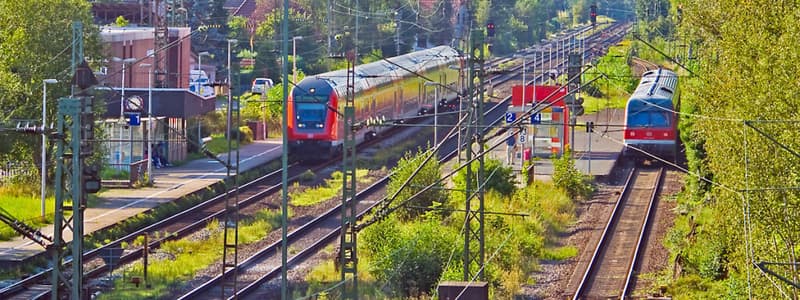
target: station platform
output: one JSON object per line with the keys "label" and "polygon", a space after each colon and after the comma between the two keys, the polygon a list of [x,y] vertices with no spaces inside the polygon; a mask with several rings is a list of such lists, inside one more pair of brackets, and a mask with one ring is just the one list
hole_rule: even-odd
{"label": "station platform", "polygon": [[[610,175],[618,160],[624,147],[622,143],[623,135],[622,129],[619,125],[623,124],[624,116],[623,109],[607,109],[596,113],[578,117],[574,133],[574,140],[572,144],[573,153],[575,160],[575,167],[584,174],[592,176],[600,181]],[[553,161],[550,156],[538,155],[537,159],[532,159],[534,166],[533,171],[535,180],[548,181],[552,179],[553,171]],[[492,158],[508,163],[508,147],[504,144],[494,149],[491,154]],[[511,163],[507,164],[521,177],[522,163],[522,151],[512,154]],[[584,125],[589,121],[593,121],[595,125],[593,133],[588,133]],[[491,141],[492,145],[498,141]]]}
{"label": "station platform", "polygon": [[[87,235],[110,226],[159,205],[173,201],[207,187],[220,181],[227,176],[226,168],[214,159],[202,158],[178,166],[158,168],[153,171],[154,177],[154,186],[134,189],[124,188],[105,189],[96,195],[100,200],[98,204],[85,210],[84,215],[84,230]],[[239,151],[239,170],[243,172],[257,167],[275,159],[279,159],[282,153],[281,149],[281,138],[255,141],[241,147]],[[15,265],[45,252],[41,246],[27,239],[21,237],[17,237],[12,240],[0,242],[0,265]],[[49,225],[40,229],[45,235],[53,236],[54,225]],[[72,234],[67,230],[64,241],[71,242]],[[227,161],[227,154],[218,155],[223,161]],[[234,162],[236,153],[232,152]]]}

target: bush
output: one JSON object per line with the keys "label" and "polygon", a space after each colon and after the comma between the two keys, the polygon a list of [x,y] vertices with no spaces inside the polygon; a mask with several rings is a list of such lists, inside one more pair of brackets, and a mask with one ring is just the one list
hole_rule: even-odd
{"label": "bush", "polygon": [[572,157],[570,149],[566,149],[561,158],[554,159],[554,168],[553,181],[556,186],[566,191],[570,198],[575,199],[579,198],[588,199],[593,192],[593,188],[588,177],[575,168],[574,161]]}
{"label": "bush", "polygon": [[251,143],[253,140],[253,133],[251,129],[249,127],[245,126],[241,126],[237,128],[231,128],[230,132],[229,133],[233,140],[234,139],[238,136],[238,141],[242,144]]}
{"label": "bush", "polygon": [[243,143],[244,144],[248,143],[252,143],[254,139],[254,135],[251,129],[247,126],[240,126],[239,128],[240,132],[239,141]]}
{"label": "bush", "polygon": [[[486,159],[484,165],[485,173],[484,171],[485,179],[484,188],[487,190],[493,190],[504,196],[510,196],[516,189],[516,179],[511,168],[504,165],[500,160],[494,159]],[[466,167],[457,173],[453,180],[457,190],[464,190],[466,187]],[[472,170],[473,174],[477,174],[479,167],[479,162],[475,161],[469,166]],[[471,181],[471,189],[477,189],[478,183],[474,176]],[[459,192],[455,193],[463,196],[463,192]]]}

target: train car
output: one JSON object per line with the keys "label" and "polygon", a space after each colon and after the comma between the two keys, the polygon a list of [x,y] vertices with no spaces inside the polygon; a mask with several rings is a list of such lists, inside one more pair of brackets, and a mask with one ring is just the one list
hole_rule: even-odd
{"label": "train car", "polygon": [[[454,90],[458,77],[458,65],[461,55],[454,49],[447,46],[440,46],[395,57],[366,64],[355,67],[354,102],[357,122],[377,118],[390,120],[412,117],[431,111],[432,105],[438,105],[439,100],[424,96],[426,87],[440,86],[440,90],[446,90],[442,86],[452,88],[438,98],[452,98],[454,94],[448,91]],[[325,159],[341,153],[344,135],[344,109],[347,86],[347,70],[338,70],[303,78],[291,91],[288,102],[288,138],[290,155],[301,160],[316,160]],[[376,136],[389,127],[383,126],[361,128],[356,133],[357,143]]]}
{"label": "train car", "polygon": [[677,116],[676,112],[677,74],[671,71],[659,68],[645,72],[638,86],[626,104],[623,139],[624,143],[623,156],[651,158],[638,150],[652,154],[669,161],[673,161],[677,156]]}

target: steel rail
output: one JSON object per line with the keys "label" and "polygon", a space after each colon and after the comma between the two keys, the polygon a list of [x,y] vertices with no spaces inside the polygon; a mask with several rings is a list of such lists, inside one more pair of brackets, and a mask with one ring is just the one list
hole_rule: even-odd
{"label": "steel rail", "polygon": [[[611,238],[621,230],[615,226],[619,226],[623,216],[622,209],[627,205],[630,200],[630,191],[634,188],[633,184],[637,182],[634,178],[638,178],[641,170],[634,168],[628,176],[623,190],[614,208],[589,262],[578,287],[573,295],[572,299],[583,299],[588,296],[589,283],[592,279],[593,274],[597,274],[600,267],[600,260],[604,259],[604,255],[613,245],[610,244]],[[620,299],[624,299],[627,294],[640,251],[643,246],[642,242],[647,232],[653,207],[656,201],[660,187],[663,183],[664,167],[660,167],[655,174],[656,177],[648,198],[648,202],[646,210],[641,216],[641,224],[637,223],[638,229],[638,233],[633,252],[630,256],[627,261],[619,263],[622,264],[627,263],[624,281],[622,284],[622,290],[619,296]],[[604,298],[609,295],[603,295]],[[594,286],[595,282],[590,285]]]}

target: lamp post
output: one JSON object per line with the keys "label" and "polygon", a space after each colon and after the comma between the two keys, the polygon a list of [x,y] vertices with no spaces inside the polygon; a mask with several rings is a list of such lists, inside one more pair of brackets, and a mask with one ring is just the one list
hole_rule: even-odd
{"label": "lamp post", "polygon": [[[200,152],[199,149],[202,146],[203,142],[202,143],[201,128],[202,120],[200,116],[198,114],[197,125],[197,132],[198,152]],[[198,70],[202,71],[202,57],[205,56],[210,56],[210,53],[206,51],[205,51],[198,53]],[[198,84],[197,89],[198,93],[204,96],[204,94],[200,92],[201,86],[198,80]]]}
{"label": "lamp post", "polygon": [[[44,220],[46,212],[45,210],[46,186],[46,143],[47,139],[44,130],[42,134],[41,161],[41,216]],[[43,129],[46,127],[46,118],[47,84],[54,84],[59,82],[55,79],[43,79],[43,89],[42,112],[42,125]]]}
{"label": "lamp post", "polygon": [[[122,65],[121,91],[120,106],[120,120],[124,120],[124,113],[125,91],[125,78],[126,64],[132,63],[136,61],[136,58],[128,58],[124,59],[117,57],[113,57],[112,60],[116,62],[120,62]],[[120,130],[118,150],[118,154],[119,154],[117,162],[119,166],[122,162],[122,133],[124,127],[120,126]]]}
{"label": "lamp post", "polygon": [[[434,147],[438,141],[437,127],[438,129],[438,105],[439,107],[438,98],[438,87],[441,83],[429,81],[424,83],[424,87],[430,86],[434,86],[434,97],[433,101],[434,111],[434,124],[433,133]],[[427,90],[425,90],[425,95],[427,98]]]}
{"label": "lamp post", "polygon": [[154,119],[152,115],[152,64],[141,64],[140,67],[148,69],[148,102],[147,106],[148,110],[147,141],[147,152],[149,156],[147,159],[147,166],[148,182],[151,186],[154,181],[152,170],[152,159],[153,155],[152,148],[152,137],[153,125]]}
{"label": "lamp post", "polygon": [[[231,64],[231,44],[238,41],[234,39],[227,39],[227,63],[228,67],[227,78],[228,85],[227,110],[226,135],[228,138],[228,143],[230,147],[231,140],[231,134],[232,104],[232,97]],[[229,146],[228,160],[228,164],[230,167],[230,157],[231,155]]]}
{"label": "lamp post", "polygon": [[293,52],[292,56],[293,60],[293,80],[292,82],[296,84],[297,82],[297,78],[296,80],[297,75],[296,62],[297,58],[296,57],[296,42],[297,40],[301,40],[304,38],[301,36],[296,36],[292,38],[292,44]]}

